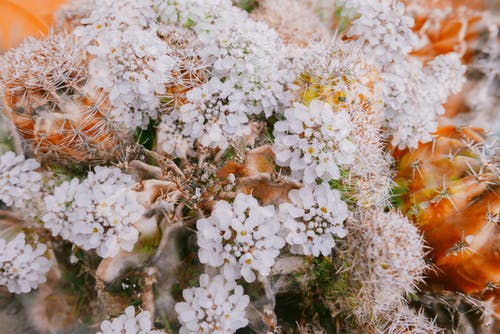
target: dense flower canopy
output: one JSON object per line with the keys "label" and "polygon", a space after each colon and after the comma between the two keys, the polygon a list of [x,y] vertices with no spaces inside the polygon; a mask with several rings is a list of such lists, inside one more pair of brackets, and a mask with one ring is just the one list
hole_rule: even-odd
{"label": "dense flower canopy", "polygon": [[[404,1],[396,0],[233,0],[73,0],[56,13],[53,29],[43,38],[31,38],[0,56],[0,95],[4,117],[0,121],[0,293],[26,294],[23,304],[41,332],[78,332],[100,327],[99,334],[128,333],[230,334],[241,330],[262,333],[328,333],[334,331],[354,333],[437,333],[441,331],[427,315],[434,314],[426,293],[442,303],[446,296],[440,289],[466,288],[467,302],[481,309],[482,320],[493,318],[498,297],[498,229],[494,223],[500,209],[498,144],[488,131],[465,126],[477,122],[479,127],[496,130],[497,95],[498,25],[483,7],[461,5],[461,0]],[[440,277],[439,287],[425,276]],[[454,12],[459,23],[446,20]]]}

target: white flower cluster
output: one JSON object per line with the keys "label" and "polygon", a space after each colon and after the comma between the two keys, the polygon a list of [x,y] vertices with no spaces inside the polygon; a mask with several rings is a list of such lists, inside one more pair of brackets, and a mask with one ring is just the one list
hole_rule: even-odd
{"label": "white flower cluster", "polygon": [[327,181],[340,178],[340,167],[348,167],[354,160],[354,153],[357,147],[348,139],[352,129],[349,115],[345,110],[333,111],[331,105],[316,99],[308,106],[298,103],[285,111],[285,120],[276,122],[274,128],[275,143],[273,145],[273,150],[276,155],[277,165],[290,167],[293,178],[306,184],[315,184],[318,178]]}
{"label": "white flower cluster", "polygon": [[35,171],[41,166],[35,159],[26,159],[21,155],[17,155],[13,152],[10,151],[0,156],[0,189],[2,190],[0,193],[0,200],[9,206],[13,206],[18,208],[22,208],[26,206],[26,202],[32,199],[40,191],[41,183],[41,174]]}
{"label": "white flower cluster", "polygon": [[450,93],[457,94],[461,89],[466,80],[464,76],[467,68],[467,66],[461,63],[460,55],[454,52],[438,56],[428,63],[428,64],[424,69],[425,74],[430,78],[428,84],[429,90],[434,91],[435,96],[435,100],[441,103],[445,103]]}
{"label": "white flower cluster", "polygon": [[83,26],[75,28],[75,33],[89,44],[87,50],[92,57],[89,64],[91,84],[109,92],[109,100],[114,108],[110,114],[111,118],[132,128],[147,126],[150,119],[157,119],[160,105],[160,96],[166,93],[166,85],[171,79],[170,72],[177,63],[177,59],[171,56],[172,52],[167,44],[158,35],[157,15],[153,9],[153,2],[149,0],[130,0],[122,1],[106,0],[96,2],[96,6],[89,17],[82,20]]}
{"label": "white flower cluster", "polygon": [[226,280],[223,276],[219,275],[212,279],[206,274],[200,275],[200,287],[187,289],[183,291],[184,302],[177,303],[175,309],[178,314],[181,325],[179,334],[232,334],[238,329],[246,326],[248,323],[245,310],[249,303],[249,297],[243,293],[243,288],[231,280]]}
{"label": "white flower cluster", "polygon": [[367,46],[365,54],[365,58],[379,68],[382,82],[378,83],[382,92],[380,99],[384,102],[384,112],[385,126],[394,146],[401,148],[417,146],[419,142],[429,142],[432,138],[431,133],[437,129],[437,116],[444,113],[443,105],[451,92],[455,93],[459,91],[464,81],[465,66],[461,64],[459,55],[452,53],[438,57],[432,61],[424,68],[421,61],[409,54],[419,43],[418,37],[411,29],[414,19],[405,14],[405,6],[402,2],[395,0],[361,0],[347,1],[343,0],[337,3],[344,16],[352,21],[346,36],[362,39]]}
{"label": "white flower cluster", "polygon": [[296,190],[291,190],[288,194],[290,202],[281,204],[279,208],[280,214],[284,222],[284,228],[286,232],[286,240],[290,247],[291,252],[300,254],[318,256],[321,254],[325,256],[330,255],[331,251],[335,246],[334,235],[343,238],[348,233],[343,227],[343,223],[348,215],[348,208],[345,202],[341,200],[339,191],[330,188],[326,183],[314,186],[306,186]]}
{"label": "white flower cluster", "polygon": [[[187,93],[187,103],[163,118],[159,128],[159,141],[166,152],[183,156],[196,139],[204,147],[227,147],[229,138],[243,135],[249,131],[247,124],[251,115],[263,114],[268,117],[277,112],[281,112],[291,99],[290,93],[286,90],[286,86],[292,83],[296,76],[290,62],[287,50],[276,32],[264,24],[250,19],[246,13],[232,6],[231,1],[221,0],[200,1],[190,0],[182,2],[172,1],[162,1],[159,5],[159,17],[166,22],[188,26],[196,33],[202,45],[197,53],[209,71],[205,82]],[[179,145],[177,133],[181,133],[184,138],[184,144]]]}
{"label": "white flower cluster", "polygon": [[37,288],[39,284],[46,282],[46,274],[50,269],[51,263],[49,259],[44,256],[47,249],[46,245],[42,244],[37,244],[35,250],[31,245],[26,243],[24,233],[19,233],[13,240],[9,241],[0,238],[0,285],[6,286],[11,293],[27,293]]}
{"label": "white flower cluster", "polygon": [[76,178],[70,181],[66,181],[55,188],[53,194],[46,196],[45,201],[47,212],[42,218],[45,227],[50,230],[54,236],[59,235],[63,238],[74,243],[85,250],[96,249],[99,256],[104,257],[113,257],[122,249],[128,251],[132,250],[139,234],[134,225],[144,212],[145,208],[137,202],[137,193],[130,189],[134,182],[131,176],[122,173],[118,168],[96,167],[94,172],[90,172],[81,183]]}
{"label": "white flower cluster", "polygon": [[232,280],[239,279],[242,275],[246,282],[252,282],[256,279],[255,271],[264,276],[268,275],[275,259],[279,254],[280,250],[285,244],[284,240],[278,235],[281,226],[273,206],[262,207],[253,196],[239,193],[232,204],[225,201],[218,201],[210,217],[201,219],[197,223],[199,252],[198,253],[200,261],[214,267],[222,267],[221,272],[226,279]]}
{"label": "white flower cluster", "polygon": [[405,15],[405,5],[401,2],[397,0],[342,0],[337,2],[337,5],[342,8],[342,14],[353,20],[346,36],[360,38],[368,45],[369,51],[369,56],[377,63],[388,63],[394,60],[398,60],[405,56],[415,47],[418,42],[418,37],[411,29],[414,24],[414,18]]}
{"label": "white flower cluster", "polygon": [[436,115],[444,114],[443,104],[451,92],[456,93],[460,90],[464,81],[465,65],[461,65],[459,56],[454,53],[437,57],[424,68],[419,60],[410,58],[406,61],[397,62],[386,66],[382,74],[385,109],[385,117],[387,125],[391,130],[392,144],[401,148],[407,147],[417,147],[418,143],[432,140],[431,133],[435,131],[437,127]]}
{"label": "white flower cluster", "polygon": [[124,333],[129,334],[161,334],[165,332],[152,329],[151,313],[147,311],[143,311],[136,315],[136,312],[134,306],[130,306],[125,309],[125,313],[111,320],[105,320],[101,323],[100,330],[97,334],[120,334]]}

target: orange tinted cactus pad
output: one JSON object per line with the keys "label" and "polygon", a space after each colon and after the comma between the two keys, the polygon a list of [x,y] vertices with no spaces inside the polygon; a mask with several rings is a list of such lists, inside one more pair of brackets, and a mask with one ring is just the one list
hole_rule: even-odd
{"label": "orange tinted cactus pad", "polygon": [[422,144],[414,151],[407,150],[395,152],[398,172],[396,180],[401,189],[402,210],[419,226],[432,250],[430,255],[437,268],[433,278],[447,289],[482,295],[488,292],[500,282],[500,237],[499,218],[500,206],[499,179],[496,158],[485,155],[483,146],[484,138],[482,129],[460,128],[449,126],[439,128],[432,143]]}

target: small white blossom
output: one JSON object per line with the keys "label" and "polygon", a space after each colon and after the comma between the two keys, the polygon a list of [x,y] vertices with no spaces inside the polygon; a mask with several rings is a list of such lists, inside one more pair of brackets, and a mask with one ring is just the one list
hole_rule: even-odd
{"label": "small white blossom", "polygon": [[238,194],[232,204],[225,201],[218,201],[210,217],[201,219],[197,221],[199,253],[198,253],[200,261],[214,267],[221,267],[222,274],[229,279],[237,279],[242,276],[248,283],[256,279],[255,271],[264,276],[268,275],[274,262],[285,242],[278,234],[280,228],[280,224],[276,217],[275,211],[272,206],[261,207],[252,195]]}
{"label": "small white blossom", "polygon": [[418,43],[418,37],[411,29],[414,24],[414,19],[410,16],[405,15],[405,5],[401,2],[397,0],[341,0],[336,3],[342,10],[343,15],[352,20],[347,36],[352,37],[354,36],[363,40],[369,47],[369,56],[378,64],[385,64],[405,57]]}
{"label": "small white blossom", "polygon": [[285,120],[276,122],[274,129],[275,142],[273,146],[277,164],[281,166],[288,166],[292,171],[292,177],[307,184],[314,184],[317,178],[327,181],[340,178],[340,167],[347,167],[353,162],[356,146],[349,139],[352,126],[349,115],[346,111],[333,111],[330,105],[315,99],[307,106],[296,102],[293,107],[285,111]]}
{"label": "small white blossom", "polygon": [[287,242],[291,247],[291,252],[300,254],[317,256],[321,255],[328,256],[335,245],[334,235],[341,238],[348,232],[344,229],[343,224],[348,215],[348,208],[345,202],[341,200],[339,191],[331,189],[327,184],[323,184],[312,186],[306,186],[297,190],[291,190],[288,195],[290,202],[281,204],[279,208],[280,215],[284,222],[284,228]]}
{"label": "small white blossom", "polygon": [[177,303],[175,307],[181,326],[179,334],[230,334],[235,333],[237,329],[244,327],[248,324],[245,310],[249,303],[249,297],[243,294],[243,288],[231,280],[226,280],[223,276],[219,275],[212,279],[206,274],[200,275],[200,287],[185,289],[183,293],[184,302]]}
{"label": "small white blossom", "polygon": [[432,140],[431,133],[437,129],[437,116],[444,113],[443,103],[445,103],[450,93],[459,91],[463,83],[463,75],[465,71],[465,66],[461,64],[457,54],[448,54],[450,55],[439,56],[423,68],[420,61],[411,57],[407,60],[394,63],[385,67],[381,76],[383,81],[382,85],[385,117],[388,132],[392,137],[392,144],[400,148],[411,147],[416,148],[419,142],[428,142]]}
{"label": "small white blossom", "polygon": [[122,249],[131,251],[138,238],[138,232],[134,225],[144,212],[144,207],[137,202],[137,193],[130,188],[134,183],[133,179],[116,168],[96,167],[94,172],[90,172],[81,183],[75,178],[69,182],[67,181],[56,187],[53,194],[45,197],[47,212],[42,218],[45,227],[49,229],[55,237],[59,235],[65,239],[74,243],[85,250],[96,249],[99,256],[106,257],[113,257]]}
{"label": "small white blossom", "polygon": [[36,249],[26,243],[24,233],[19,233],[13,240],[9,241],[0,238],[0,285],[7,286],[9,291],[16,294],[29,292],[33,289],[37,288],[39,284],[46,282],[46,273],[50,270],[51,262],[44,255],[47,249],[46,245],[42,244],[36,244]]}
{"label": "small white blossom", "polygon": [[100,330],[97,334],[119,334],[123,333],[130,334],[160,334],[165,332],[158,330],[152,329],[152,320],[150,312],[146,311],[143,311],[136,315],[135,314],[136,312],[134,306],[130,306],[125,309],[125,313],[111,320],[105,320],[101,323]]}
{"label": "small white blossom", "polygon": [[0,200],[9,206],[13,206],[18,208],[22,208],[26,206],[26,202],[30,200],[39,193],[41,185],[41,174],[35,171],[41,166],[35,159],[26,159],[20,155],[16,156],[15,152],[8,152],[0,156],[0,189],[2,190],[0,193]]}
{"label": "small white blossom", "polygon": [[429,83],[429,89],[435,92],[436,97],[441,103],[445,103],[450,93],[457,94],[461,89],[466,80],[465,77],[466,65],[462,64],[460,55],[456,53],[448,53],[437,57],[430,61],[424,69],[425,74],[430,78]]}

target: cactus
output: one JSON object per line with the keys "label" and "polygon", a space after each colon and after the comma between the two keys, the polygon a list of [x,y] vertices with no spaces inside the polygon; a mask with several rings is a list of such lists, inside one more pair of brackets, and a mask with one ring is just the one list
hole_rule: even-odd
{"label": "cactus", "polygon": [[66,163],[71,162],[86,163],[107,161],[118,158],[121,153],[122,143],[127,142],[130,135],[119,126],[108,120],[111,107],[105,94],[87,83],[87,71],[85,54],[75,38],[62,34],[49,36],[46,40],[37,40],[29,38],[18,48],[9,52],[3,57],[0,69],[2,76],[0,83],[4,88],[3,102],[5,115],[11,120],[20,135],[30,144],[32,153],[43,160],[55,160]]}
{"label": "cactus", "polygon": [[500,207],[498,157],[490,153],[482,129],[448,127],[440,127],[433,143],[421,144],[416,151],[395,151],[398,173],[395,179],[399,187],[401,208],[422,231],[427,242],[432,248],[430,256],[437,269],[433,274],[433,280],[443,285],[446,289],[457,290],[482,296],[500,295],[496,287],[500,281],[500,254],[499,249],[500,231],[498,227]]}

